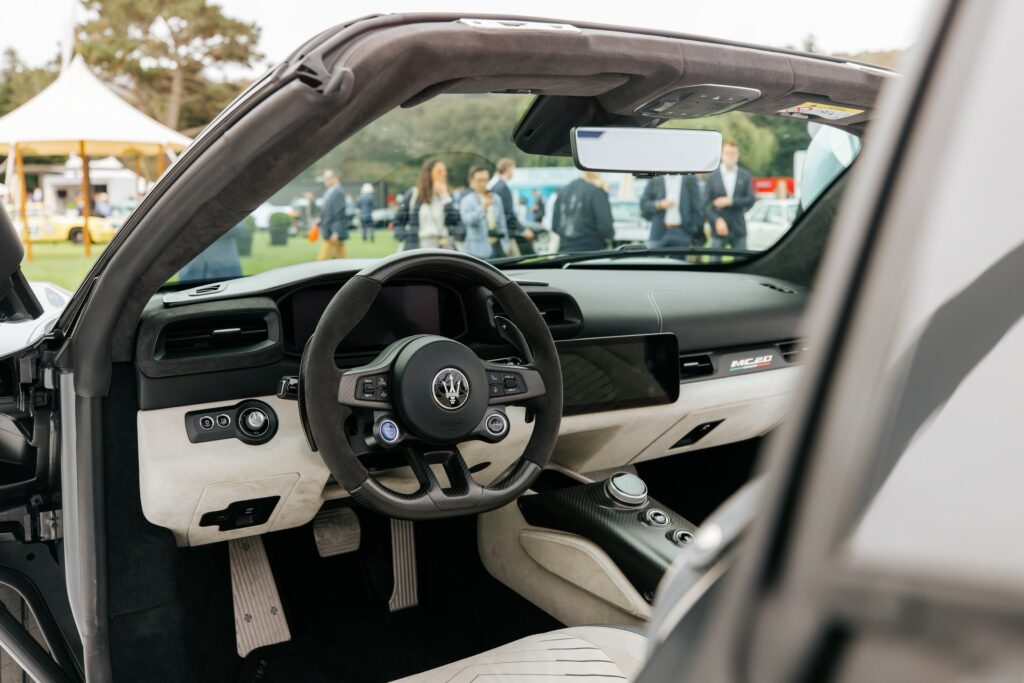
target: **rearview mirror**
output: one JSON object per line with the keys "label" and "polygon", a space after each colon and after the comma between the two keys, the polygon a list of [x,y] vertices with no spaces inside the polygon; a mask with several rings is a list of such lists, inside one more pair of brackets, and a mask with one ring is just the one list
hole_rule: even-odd
{"label": "rearview mirror", "polygon": [[571,136],[572,155],[577,168],[588,171],[651,174],[675,174],[709,172],[719,168],[722,138],[718,131],[673,129],[605,127],[580,127],[572,129]]}

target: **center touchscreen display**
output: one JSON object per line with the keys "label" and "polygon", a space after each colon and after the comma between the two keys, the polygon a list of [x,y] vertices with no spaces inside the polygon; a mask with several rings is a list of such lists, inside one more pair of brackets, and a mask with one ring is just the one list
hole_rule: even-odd
{"label": "center touchscreen display", "polygon": [[563,416],[669,403],[678,399],[679,386],[678,343],[673,333],[571,340],[556,342],[563,374]]}

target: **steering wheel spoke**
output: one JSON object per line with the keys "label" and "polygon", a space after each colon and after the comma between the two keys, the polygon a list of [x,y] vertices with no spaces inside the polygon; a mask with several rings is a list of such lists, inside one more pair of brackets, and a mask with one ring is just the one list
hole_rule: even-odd
{"label": "steering wheel spoke", "polygon": [[[411,443],[404,445],[402,451],[420,486],[420,494],[429,498],[437,509],[450,511],[475,508],[484,490],[474,479],[462,455],[456,447],[437,448],[424,445]],[[432,465],[441,465],[448,480],[448,486],[442,485],[431,468]]]}
{"label": "steering wheel spoke", "polygon": [[488,405],[494,406],[501,405],[515,405],[527,403],[532,399],[544,396],[546,392],[545,384],[540,372],[535,368],[529,365],[517,365],[483,362],[488,384]]}

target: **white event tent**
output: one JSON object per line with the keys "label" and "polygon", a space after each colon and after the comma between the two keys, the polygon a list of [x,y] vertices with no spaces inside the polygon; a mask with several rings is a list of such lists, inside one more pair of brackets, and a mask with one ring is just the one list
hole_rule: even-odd
{"label": "white event tent", "polygon": [[[180,152],[191,142],[189,138],[141,113],[116,94],[92,73],[79,54],[55,81],[29,101],[0,119],[0,156],[13,157],[18,183],[12,194],[20,196],[20,211],[24,238],[31,259],[31,246],[29,242],[23,160],[25,156],[62,156],[75,154],[84,160],[82,177],[86,244],[86,255],[89,251],[88,229],[89,195],[88,157],[93,156],[158,156],[162,173],[165,155],[170,152]],[[8,186],[12,164],[8,161]]]}

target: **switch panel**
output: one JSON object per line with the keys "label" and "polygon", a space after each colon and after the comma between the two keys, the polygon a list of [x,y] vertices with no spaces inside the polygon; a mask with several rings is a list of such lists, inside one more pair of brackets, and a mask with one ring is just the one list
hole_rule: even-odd
{"label": "switch panel", "polygon": [[251,445],[257,445],[265,443],[273,437],[277,430],[278,420],[273,408],[264,402],[255,400],[248,400],[232,405],[190,412],[185,415],[185,427],[190,443],[202,443],[225,439],[237,439]]}

